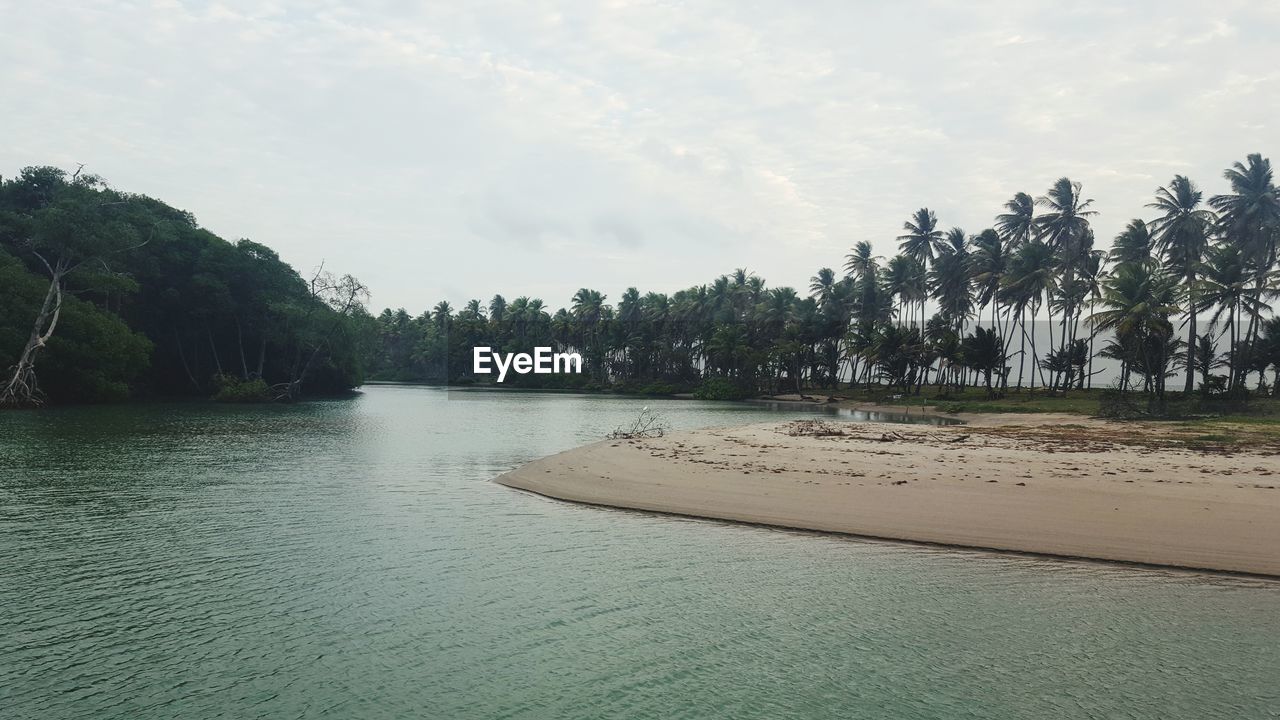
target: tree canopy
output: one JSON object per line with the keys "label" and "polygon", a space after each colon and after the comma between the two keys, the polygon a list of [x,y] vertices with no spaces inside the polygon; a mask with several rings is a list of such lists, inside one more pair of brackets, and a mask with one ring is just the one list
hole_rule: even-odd
{"label": "tree canopy", "polygon": [[[1017,191],[978,233],[944,225],[928,206],[909,212],[899,236],[878,239],[900,251],[888,259],[875,255],[870,237],[855,241],[838,269],[818,267],[805,290],[768,286],[763,278],[743,268],[671,293],[628,288],[615,298],[583,286],[559,310],[529,296],[477,298],[456,307],[445,300],[418,315],[387,308],[374,318],[365,311],[366,290],[354,277],[317,270],[302,276],[265,245],[245,239],[229,242],[200,227],[192,215],[145,196],[117,191],[95,176],[48,167],[27,168],[0,185],[0,363],[13,362],[0,378],[0,405],[170,395],[270,400],[343,390],[370,378],[445,383],[487,382],[471,373],[471,348],[484,345],[507,354],[544,346],[581,353],[586,371],[580,376],[515,376],[511,384],[667,392],[691,389],[711,398],[873,384],[919,394],[924,386],[982,385],[993,396],[1023,386],[1063,394],[1092,385],[1096,357],[1119,364],[1118,389],[1140,388],[1162,405],[1167,378],[1181,374],[1184,391],[1241,395],[1256,377],[1256,388],[1269,390],[1267,372],[1280,376],[1280,334],[1269,305],[1280,290],[1280,199],[1269,160],[1254,153],[1223,172],[1230,191],[1209,198],[1184,174],[1153,190],[1146,217],[1133,218],[1105,252],[1094,235],[1095,204],[1079,181],[1060,177],[1040,196]],[[1035,328],[1043,316],[1048,342]]]}
{"label": "tree canopy", "polygon": [[[612,305],[601,291],[582,287],[566,307],[553,311],[537,298],[473,300],[457,313],[445,303],[416,317],[401,308],[378,315],[366,365],[376,378],[456,383],[484,381],[472,376],[468,353],[473,345],[488,345],[505,352],[527,351],[534,344],[581,351],[589,369],[583,378],[527,376],[516,383],[661,390],[715,387],[715,396],[879,383],[917,394],[926,383],[949,385],[982,384],[993,394],[1027,386],[1062,394],[1092,385],[1094,358],[1103,357],[1120,364],[1119,389],[1142,388],[1162,402],[1166,378],[1183,371],[1186,391],[1241,392],[1251,372],[1265,385],[1265,370],[1274,367],[1276,327],[1265,316],[1277,291],[1277,241],[1280,237],[1280,204],[1268,161],[1256,153],[1224,172],[1232,191],[1206,200],[1194,182],[1179,174],[1153,192],[1152,217],[1132,219],[1107,251],[1098,248],[1092,224],[1097,211],[1081,183],[1063,176],[1039,196],[1015,192],[987,229],[971,234],[959,228],[946,229],[926,206],[911,212],[895,239],[900,253],[887,259],[875,256],[869,239],[857,240],[843,260],[843,274],[821,266],[810,279],[807,291],[771,286],[745,268],[670,294],[628,288]],[[1048,344],[1034,328],[1047,315]]]}
{"label": "tree canopy", "polygon": [[231,243],[200,227],[192,215],[149,197],[114,190],[100,178],[50,167],[31,167],[0,183],[0,287],[0,364],[14,363],[0,381],[0,404],[38,404],[44,401],[102,401],[134,396],[234,396],[240,399],[279,399],[351,388],[363,381],[357,342],[365,292],[355,279],[319,272],[305,279],[265,245],[242,239]]}

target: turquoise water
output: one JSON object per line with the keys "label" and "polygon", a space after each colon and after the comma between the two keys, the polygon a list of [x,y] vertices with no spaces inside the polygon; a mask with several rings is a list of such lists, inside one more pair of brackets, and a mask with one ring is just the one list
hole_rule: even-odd
{"label": "turquoise water", "polygon": [[1280,718],[1280,583],[874,542],[575,506],[496,486],[489,479],[526,460],[595,439],[651,405],[680,428],[786,417],[804,409],[530,393],[456,392],[410,387],[372,387],[356,398],[276,408],[161,404],[0,414],[0,718],[290,718]]}

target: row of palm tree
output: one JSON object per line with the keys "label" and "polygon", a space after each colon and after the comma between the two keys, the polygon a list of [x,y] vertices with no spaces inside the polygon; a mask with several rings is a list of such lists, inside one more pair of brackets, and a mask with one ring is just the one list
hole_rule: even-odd
{"label": "row of palm tree", "polygon": [[1081,184],[1061,177],[1041,197],[1016,192],[987,229],[972,235],[959,228],[943,229],[933,211],[921,207],[904,224],[896,256],[877,257],[870,242],[856,242],[839,273],[824,266],[812,276],[807,297],[789,287],[768,288],[763,279],[743,269],[669,295],[630,288],[611,306],[601,292],[583,287],[568,306],[552,313],[537,298],[474,300],[458,313],[445,302],[417,318],[389,309],[377,318],[370,368],[374,376],[457,381],[470,375],[469,348],[482,343],[512,352],[544,343],[582,352],[592,383],[659,381],[686,386],[712,376],[728,380],[748,393],[847,383],[886,384],[917,393],[927,383],[964,385],[980,381],[993,393],[1026,386],[1064,393],[1093,384],[1095,357],[1120,363],[1120,388],[1140,387],[1163,399],[1166,378],[1184,371],[1183,390],[1238,392],[1253,372],[1263,384],[1266,370],[1275,366],[1280,333],[1267,304],[1277,294],[1277,242],[1280,238],[1280,201],[1269,161],[1254,153],[1224,172],[1231,191],[1208,198],[1182,174],[1155,191],[1148,219],[1132,219],[1107,251],[1095,247],[1093,200],[1084,196]]}

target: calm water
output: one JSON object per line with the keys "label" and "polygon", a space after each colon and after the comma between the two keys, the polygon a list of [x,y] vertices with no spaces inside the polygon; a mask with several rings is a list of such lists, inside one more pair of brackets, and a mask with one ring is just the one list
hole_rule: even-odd
{"label": "calm water", "polygon": [[650,404],[683,428],[801,413],[739,405],[536,394],[451,393],[426,388],[374,387],[355,399],[284,407],[148,406],[84,408],[0,415],[0,716],[7,718],[877,718],[1280,718],[1280,583],[913,547],[572,506],[493,485],[490,478],[528,459],[594,439]]}

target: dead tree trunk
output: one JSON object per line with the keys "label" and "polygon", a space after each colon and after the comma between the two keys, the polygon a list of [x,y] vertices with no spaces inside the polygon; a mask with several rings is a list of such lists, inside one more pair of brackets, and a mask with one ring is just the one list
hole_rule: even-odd
{"label": "dead tree trunk", "polygon": [[34,323],[29,339],[0,391],[0,407],[29,407],[43,404],[43,395],[38,387],[34,364],[39,351],[44,348],[54,331],[58,322],[63,299],[62,292],[62,282],[67,270],[65,264],[60,261],[54,266],[46,264],[51,276],[50,285]]}

